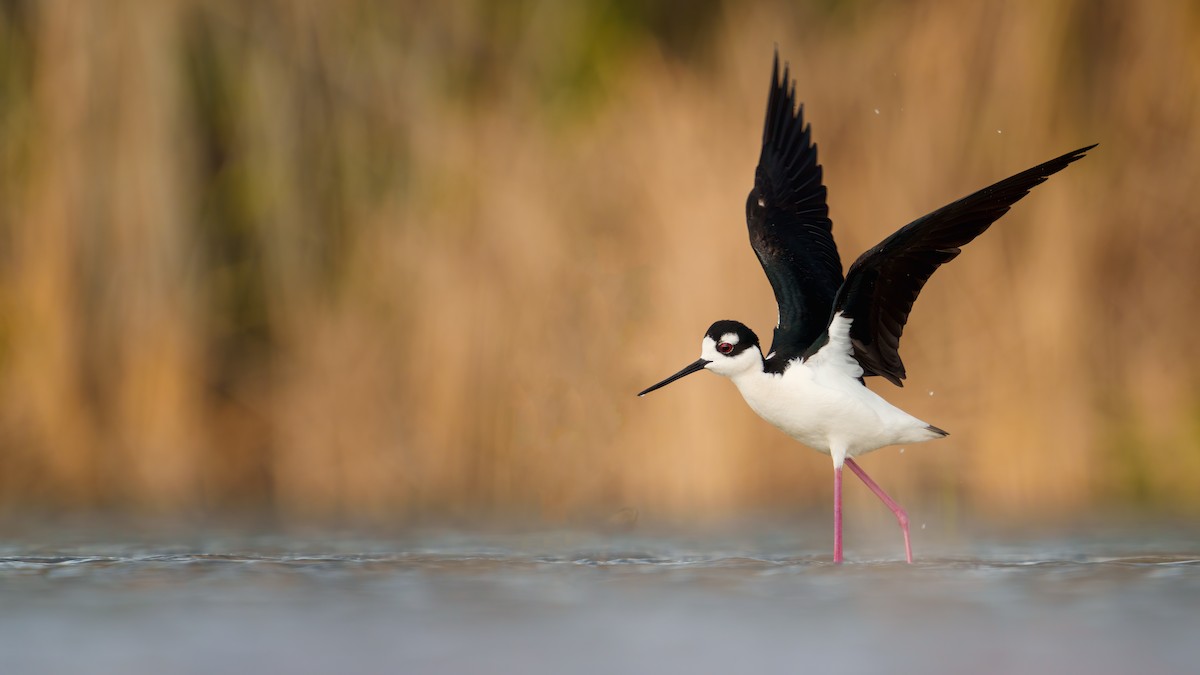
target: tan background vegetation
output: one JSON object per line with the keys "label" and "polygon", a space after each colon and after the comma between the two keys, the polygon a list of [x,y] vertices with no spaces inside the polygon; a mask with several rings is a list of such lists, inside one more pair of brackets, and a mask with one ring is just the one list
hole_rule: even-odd
{"label": "tan background vegetation", "polygon": [[790,62],[819,146],[844,264],[905,222],[982,186],[1081,145],[1101,143],[1091,155],[1034,192],[925,288],[903,341],[909,386],[872,385],[896,403],[953,433],[946,441],[870,455],[863,463],[900,501],[952,513],[1031,519],[1079,514],[1099,505],[1172,513],[1200,512],[1200,199],[1200,10],[1189,2],[578,2],[44,2],[0,3],[0,509],[10,516],[49,512],[277,514],[287,519],[407,523],[503,516],[587,523],[630,508],[646,518],[706,522],[738,513],[827,509],[829,463],[758,420],[726,381],[701,374],[639,401],[632,394],[695,359],[703,330],[715,318],[741,318],[766,337],[775,317],[770,290],[745,240],[743,206],[756,160],[773,47]]}

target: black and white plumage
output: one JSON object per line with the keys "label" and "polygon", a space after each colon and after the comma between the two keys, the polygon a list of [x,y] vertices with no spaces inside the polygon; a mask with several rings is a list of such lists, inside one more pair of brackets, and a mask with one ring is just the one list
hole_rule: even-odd
{"label": "black and white plumage", "polygon": [[918,292],[938,267],[949,261],[1036,186],[1081,157],[1095,145],[1070,152],[994,184],[913,221],[861,255],[843,276],[827,206],[821,166],[786,67],[781,75],[776,54],[765,121],[762,148],[746,210],[750,242],[772,286],[780,313],[769,353],[764,357],[758,338],[746,325],[728,320],[715,322],[703,337],[701,358],[667,379],[639,393],[639,397],[700,369],[730,377],[754,412],[802,443],[832,456],[835,470],[835,562],[841,562],[841,475],[845,464],[896,513],[904,534],[907,560],[912,561],[906,513],[851,459],[884,446],[942,438],[947,433],[900,410],[867,388],[862,378],[878,375],[899,386],[907,375],[899,354],[899,342]]}

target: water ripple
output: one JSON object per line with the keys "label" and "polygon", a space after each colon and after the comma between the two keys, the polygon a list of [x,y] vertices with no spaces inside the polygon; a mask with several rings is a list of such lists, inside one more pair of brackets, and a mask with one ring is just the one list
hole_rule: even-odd
{"label": "water ripple", "polygon": [[1177,541],[1116,546],[994,546],[975,556],[922,556],[911,566],[891,558],[854,557],[845,565],[833,565],[826,552],[788,551],[785,546],[560,535],[503,538],[458,535],[393,541],[215,537],[198,544],[96,543],[67,545],[6,543],[0,548],[0,672],[122,673],[157,672],[533,672],[772,671],[937,673],[948,672],[1193,672],[1200,655],[1194,636],[1200,632],[1200,554]]}

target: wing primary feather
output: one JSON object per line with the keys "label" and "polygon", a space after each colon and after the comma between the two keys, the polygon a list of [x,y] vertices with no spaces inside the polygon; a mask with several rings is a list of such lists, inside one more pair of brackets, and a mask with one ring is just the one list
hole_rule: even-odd
{"label": "wing primary feather", "polygon": [[[906,374],[899,352],[899,342],[913,305],[922,288],[936,269],[959,255],[961,248],[981,234],[1035,187],[1083,156],[1096,145],[1091,145],[1060,156],[998,182],[941,208],[906,225],[858,258],[850,268],[835,300],[830,320],[839,312],[852,319],[850,335],[853,354],[867,375],[878,375],[901,387]],[[804,353],[813,353],[815,344]]]}
{"label": "wing primary feather", "polygon": [[841,262],[832,235],[822,174],[810,126],[804,122],[803,107],[796,102],[796,87],[787,64],[781,65],[776,51],[767,103],[762,145],[753,188],[747,198],[747,220],[750,242],[771,285],[779,308],[779,320],[769,352],[775,353],[767,365],[783,365],[797,356],[825,330],[835,296],[843,280]]}

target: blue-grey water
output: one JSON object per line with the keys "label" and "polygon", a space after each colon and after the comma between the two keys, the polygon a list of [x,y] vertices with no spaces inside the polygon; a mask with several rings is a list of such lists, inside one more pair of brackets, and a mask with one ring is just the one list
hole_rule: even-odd
{"label": "blue-grey water", "polygon": [[797,551],[796,541],[762,535],[662,537],[561,532],[489,535],[438,532],[393,537],[197,535],[135,538],[79,536],[51,539],[25,534],[0,544],[0,673],[295,673],[706,673],[729,672],[849,673],[1200,673],[1200,547],[1187,535],[1168,535],[957,542],[921,551],[912,567],[876,552],[847,551],[849,564],[834,566],[818,540]]}

